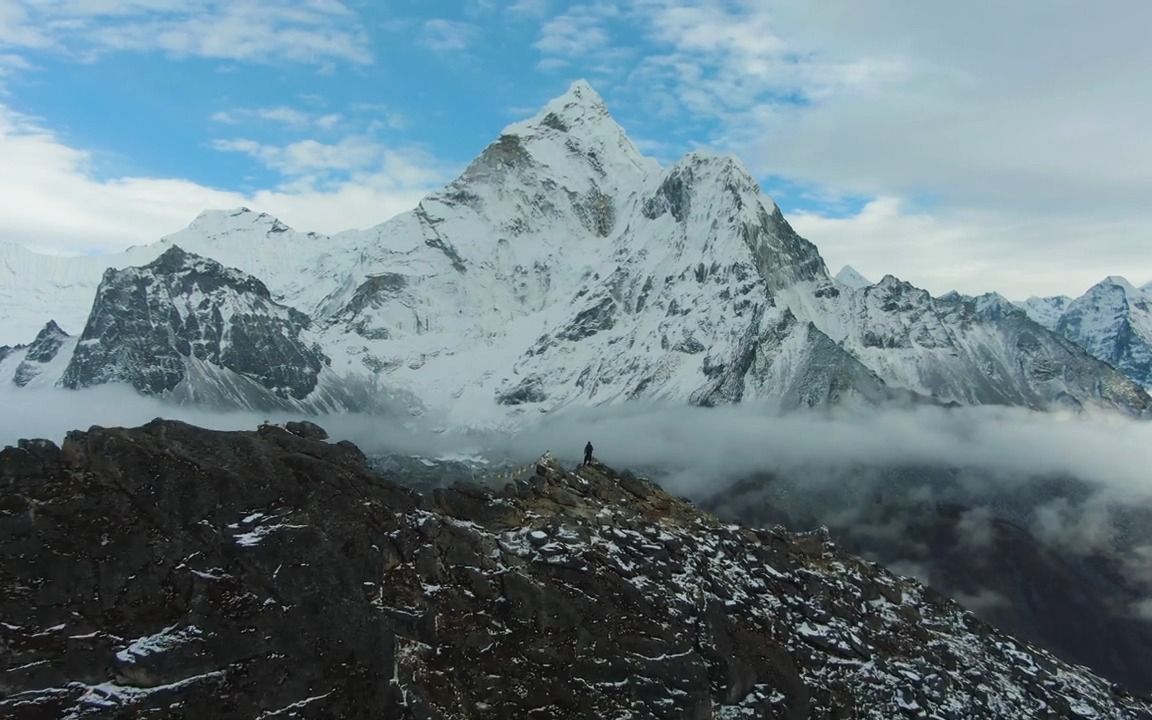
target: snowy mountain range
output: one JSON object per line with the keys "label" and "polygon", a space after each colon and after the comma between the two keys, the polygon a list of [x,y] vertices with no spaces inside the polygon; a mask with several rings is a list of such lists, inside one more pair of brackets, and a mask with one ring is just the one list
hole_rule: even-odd
{"label": "snowy mountain range", "polygon": [[1152,282],[1138,289],[1122,277],[1110,276],[1092,287],[1082,296],[1074,300],[1066,297],[1032,298],[1020,304],[1030,317],[1051,330],[1077,343],[1095,357],[1117,368],[1146,388],[1152,388]]}
{"label": "snowy mountain range", "polygon": [[455,180],[410,211],[371,229],[328,236],[296,232],[274,218],[247,210],[205,212],[184,230],[150,245],[99,258],[54,258],[0,245],[0,342],[25,342],[51,320],[80,340],[61,337],[51,362],[37,361],[31,346],[0,349],[0,381],[6,382],[29,362],[38,362],[38,383],[74,387],[125,381],[140,391],[186,402],[307,410],[372,409],[384,404],[465,426],[519,422],[567,407],[659,400],[707,405],[759,400],[785,409],[848,402],[998,403],[1038,408],[1103,408],[1140,416],[1152,412],[1152,401],[1140,385],[1076,343],[1073,332],[1051,328],[997,295],[936,297],[888,275],[873,286],[853,271],[832,279],[816,247],[797,235],[737,159],[695,151],[667,168],[641,155],[589,84],[578,82],[532,118],[507,127]]}

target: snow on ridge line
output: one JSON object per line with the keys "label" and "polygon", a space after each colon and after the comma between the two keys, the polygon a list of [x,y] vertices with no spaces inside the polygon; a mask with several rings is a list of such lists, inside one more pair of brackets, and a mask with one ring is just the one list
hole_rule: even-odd
{"label": "snow on ridge line", "polygon": [[116,658],[123,663],[134,664],[139,660],[155,654],[162,653],[195,641],[199,641],[204,634],[196,625],[188,625],[182,628],[177,625],[171,625],[151,635],[137,638],[130,642],[128,646],[116,653]]}

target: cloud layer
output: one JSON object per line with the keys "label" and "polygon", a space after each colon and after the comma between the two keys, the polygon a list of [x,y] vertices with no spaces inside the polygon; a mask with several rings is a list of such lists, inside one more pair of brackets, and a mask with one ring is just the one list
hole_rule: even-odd
{"label": "cloud layer", "polygon": [[205,208],[226,208],[244,205],[262,209],[303,230],[332,233],[355,227],[368,227],[415,206],[425,193],[442,182],[448,170],[417,148],[392,148],[370,138],[356,137],[327,144],[312,140],[276,145],[241,139],[220,142],[220,149],[246,153],[284,174],[285,182],[273,188],[247,193],[223,190],[176,178],[138,177],[101,178],[93,171],[91,154],[69,146],[36,120],[0,105],[0,222],[0,238],[43,251],[82,253],[117,251],[130,245],[150,243],[185,226]]}

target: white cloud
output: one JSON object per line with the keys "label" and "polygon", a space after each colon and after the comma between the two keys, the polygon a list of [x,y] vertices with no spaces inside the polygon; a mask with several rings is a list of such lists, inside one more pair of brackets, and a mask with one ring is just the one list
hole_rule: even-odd
{"label": "white cloud", "polygon": [[1148,190],[1152,185],[1152,86],[1144,78],[1152,56],[1144,31],[1152,22],[1152,4],[1123,0],[1092,14],[1071,3],[977,1],[975,5],[909,4],[893,0],[867,5],[845,1],[778,0],[771,5],[753,0],[632,0],[619,14],[635,34],[611,36],[606,22],[586,5],[572,7],[544,23],[535,46],[542,52],[541,69],[603,68],[599,58],[640,36],[650,45],[634,62],[622,54],[608,74],[625,97],[676,127],[711,128],[710,145],[740,155],[757,175],[787,178],[833,195],[875,198],[862,212],[844,219],[807,211],[790,215],[799,229],[817,243],[833,266],[848,262],[875,278],[890,272],[933,290],[998,291],[1008,295],[1079,293],[1108,274],[1128,275],[1138,283],[1152,276]]}
{"label": "white cloud", "polygon": [[761,3],[715,2],[687,5],[661,0],[640,1],[637,21],[660,50],[643,60],[637,72],[642,76],[653,76],[671,84],[684,106],[697,113],[734,120],[731,116],[771,97],[789,103],[874,87],[902,75],[904,68],[899,60],[882,55],[840,59],[784,37],[772,12]]}
{"label": "white cloud", "polygon": [[35,120],[0,105],[0,220],[0,242],[15,242],[37,250],[60,253],[106,252],[153,241],[186,225],[203,209],[244,205],[266,211],[301,229],[328,232],[373,225],[414,206],[427,191],[441,184],[447,173],[440,163],[413,149],[387,149],[367,144],[372,162],[362,162],[355,157],[356,144],[299,143],[281,148],[256,144],[248,149],[268,156],[270,162],[303,173],[284,185],[244,193],[225,191],[178,178],[130,177],[100,179],[92,172],[90,154],[66,144]]}
{"label": "white cloud", "polygon": [[478,26],[468,23],[439,18],[423,22],[420,41],[424,46],[432,50],[442,52],[460,52],[468,49],[474,40],[478,37],[480,30]]}
{"label": "white cloud", "polygon": [[827,217],[817,212],[794,212],[788,216],[795,229],[818,246],[833,272],[848,263],[874,282],[890,273],[939,295],[954,289],[969,294],[997,291],[1020,300],[1032,295],[1067,294],[1075,297],[1110,274],[1125,275],[1138,285],[1152,277],[1152,254],[1147,253],[1152,218],[1038,216],[1025,218],[1009,213],[942,207],[929,212],[912,209],[901,198],[881,197],[866,204],[859,212],[843,217]]}
{"label": "white cloud", "polygon": [[616,6],[604,3],[571,6],[563,13],[553,17],[543,23],[538,40],[534,44],[535,48],[548,56],[561,56],[561,58],[551,58],[552,62],[565,57],[583,56],[601,51],[610,44],[610,35],[606,26],[607,21],[619,15],[619,11]]}
{"label": "white cloud", "polygon": [[505,9],[507,13],[514,16],[541,17],[548,12],[550,5],[549,0],[516,0]]}
{"label": "white cloud", "polygon": [[6,93],[3,82],[6,78],[20,72],[27,71],[33,68],[31,63],[22,56],[12,53],[6,53],[0,52],[0,94]]}
{"label": "white cloud", "polygon": [[49,49],[72,57],[89,58],[116,51],[158,51],[176,57],[192,57],[255,62],[290,61],[321,65],[335,61],[365,64],[373,61],[366,34],[359,28],[356,14],[339,0],[311,0],[303,3],[284,0],[116,0],[61,0],[39,3],[24,3],[0,0],[0,48]]}
{"label": "white cloud", "polygon": [[283,145],[267,144],[244,138],[220,139],[212,142],[211,147],[219,151],[243,153],[256,159],[267,167],[289,176],[299,176],[317,173],[353,171],[376,165],[390,153],[385,145],[365,136],[350,136],[333,143],[326,143],[311,139],[302,140]]}
{"label": "white cloud", "polygon": [[258,108],[239,108],[231,110],[216,112],[209,117],[212,121],[227,124],[238,124],[255,121],[263,121],[298,127],[315,125],[323,128],[330,127],[338,123],[341,118],[338,114],[318,115],[286,106]]}
{"label": "white cloud", "polygon": [[29,15],[27,4],[19,0],[0,0],[0,47],[4,46],[26,48],[36,48],[51,45],[51,40],[36,25]]}

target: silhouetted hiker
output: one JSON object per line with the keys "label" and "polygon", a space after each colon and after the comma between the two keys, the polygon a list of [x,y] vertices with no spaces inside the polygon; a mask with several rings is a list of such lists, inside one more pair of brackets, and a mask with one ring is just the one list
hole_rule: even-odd
{"label": "silhouetted hiker", "polygon": [[593,453],[593,447],[590,440],[586,445],[584,449],[584,458],[583,465],[588,465],[592,463]]}

